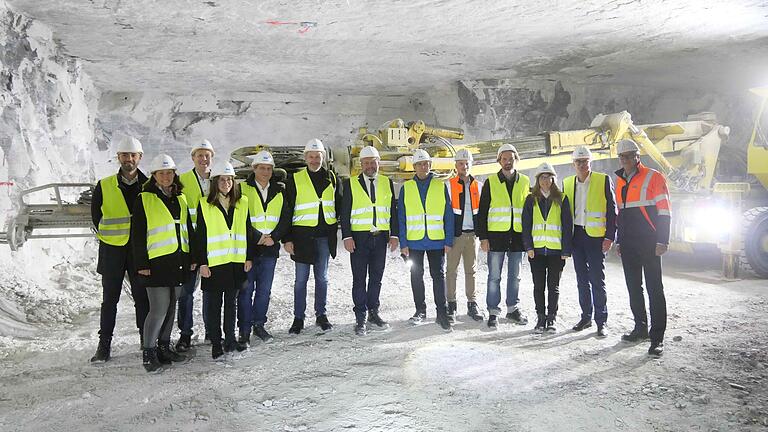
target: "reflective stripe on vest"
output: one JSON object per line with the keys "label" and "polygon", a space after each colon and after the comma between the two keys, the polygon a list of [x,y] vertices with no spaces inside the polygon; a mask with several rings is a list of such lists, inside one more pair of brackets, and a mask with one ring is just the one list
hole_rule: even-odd
{"label": "reflective stripe on vest", "polygon": [[[607,179],[607,174],[592,172],[590,176],[586,205],[585,231],[590,237],[597,238],[603,238],[606,232],[606,214],[607,200],[605,196],[605,186]],[[568,198],[572,217],[577,204],[575,194],[576,176],[569,176],[563,180],[564,193]]]}
{"label": "reflective stripe on vest", "polygon": [[[460,194],[464,192],[465,185],[459,182],[459,176],[450,178],[449,182],[450,188],[451,203],[454,214],[461,215],[464,207],[464,202],[460,202]],[[472,179],[469,186],[470,200],[473,215],[477,215],[479,206],[479,190],[477,180]]]}
{"label": "reflective stripe on vest", "polygon": [[250,213],[250,222],[254,228],[263,234],[271,234],[278,224],[281,215],[284,198],[282,192],[277,193],[267,205],[266,211],[264,208],[257,188],[244,182],[240,184],[242,195],[248,198]]}
{"label": "reflective stripe on vest", "polygon": [[[367,192],[360,183],[359,178],[353,178],[349,180],[352,197],[352,204],[350,216],[350,222],[352,231],[371,231],[373,228],[373,211],[374,205],[371,201]],[[376,201],[375,205],[376,211],[376,229],[386,231],[390,230],[390,224],[392,192],[387,178],[381,175],[377,175]]]}
{"label": "reflective stripe on vest", "polygon": [[534,198],[532,236],[535,249],[544,248],[558,250],[562,250],[561,241],[562,237],[561,220],[561,207],[559,203],[555,202],[551,203],[546,222],[544,219],[539,206],[538,200]]}
{"label": "reflective stripe on vest", "polygon": [[209,203],[205,200],[200,202],[200,206],[206,227],[207,252],[208,266],[212,267],[230,263],[244,263],[246,259],[247,247],[247,231],[249,199],[242,195],[235,206],[231,230],[227,225],[226,218],[217,206]]}
{"label": "reflective stripe on vest", "polygon": [[335,207],[335,189],[332,181],[323,192],[322,197],[318,197],[310,178],[306,168],[299,171],[294,174],[294,182],[296,190],[296,199],[292,223],[293,226],[299,226],[314,227],[318,225],[318,219],[319,209],[322,204],[322,212],[326,224],[331,225],[337,222]]}
{"label": "reflective stripe on vest", "polygon": [[[180,219],[174,219],[165,204],[154,192],[141,192],[142,202],[147,221],[147,244],[148,258],[152,259],[174,253],[179,249],[179,237],[181,241],[181,250],[189,253],[189,234],[187,230],[187,221],[188,209],[186,201],[183,195],[177,196],[180,207]],[[178,237],[176,228],[178,224],[179,232]]]}
{"label": "reflective stripe on vest", "polygon": [[202,191],[196,174],[194,169],[185,173],[184,173],[179,176],[180,181],[183,185],[182,192],[186,198],[193,227],[196,228],[197,216],[197,208],[202,196]]}
{"label": "reflective stripe on vest", "polygon": [[445,239],[444,225],[444,217],[446,202],[443,182],[438,180],[432,179],[428,188],[426,200],[426,211],[423,205],[417,184],[414,180],[410,180],[404,183],[404,195],[403,199],[405,207],[407,240],[414,241],[423,239],[426,235],[429,240],[441,240]]}
{"label": "reflective stripe on vest", "polygon": [[128,243],[130,236],[131,214],[126,203],[125,198],[118,186],[118,179],[117,174],[105,178],[100,181],[103,198],[101,208],[102,217],[98,225],[98,231],[97,235],[100,240],[107,244],[115,246],[123,246]]}
{"label": "reflective stripe on vest", "polygon": [[522,233],[522,213],[525,201],[530,192],[530,185],[528,176],[518,172],[518,179],[513,186],[512,191],[512,199],[510,199],[506,184],[501,182],[497,175],[493,175],[489,177],[491,197],[488,213],[487,230],[495,232],[507,232],[512,227],[515,232]]}

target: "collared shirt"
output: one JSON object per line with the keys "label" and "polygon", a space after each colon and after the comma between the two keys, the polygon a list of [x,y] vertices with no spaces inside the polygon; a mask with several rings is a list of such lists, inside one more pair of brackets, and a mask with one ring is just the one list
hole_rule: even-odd
{"label": "collared shirt", "polygon": [[203,196],[207,196],[209,194],[210,186],[210,179],[207,179],[200,176],[196,170],[193,170],[198,180],[199,185],[200,184]]}
{"label": "collared shirt", "polygon": [[124,184],[129,186],[134,184],[138,182],[139,181],[139,177],[138,175],[134,176],[134,178],[129,180],[121,174],[119,176],[120,181]]}
{"label": "collared shirt", "polygon": [[468,181],[464,182],[464,204],[462,226],[462,231],[474,231],[473,213],[471,201],[471,197],[469,189],[470,184],[468,176],[467,179]]}
{"label": "collared shirt", "polygon": [[262,187],[260,183],[257,181],[254,182],[263,202],[266,202],[268,195],[269,186],[269,182],[267,182],[266,186]]}
{"label": "collared shirt", "polygon": [[574,224],[580,226],[586,226],[586,212],[588,192],[591,176],[591,170],[584,182],[581,182],[576,175],[574,203],[573,202],[574,212]]}

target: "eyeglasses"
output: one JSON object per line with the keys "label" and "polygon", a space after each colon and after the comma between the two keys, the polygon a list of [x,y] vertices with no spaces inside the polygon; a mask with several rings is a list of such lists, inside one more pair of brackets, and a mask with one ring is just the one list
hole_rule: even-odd
{"label": "eyeglasses", "polygon": [[620,154],[619,157],[620,160],[633,160],[637,158],[639,154],[635,153],[630,153],[632,154]]}

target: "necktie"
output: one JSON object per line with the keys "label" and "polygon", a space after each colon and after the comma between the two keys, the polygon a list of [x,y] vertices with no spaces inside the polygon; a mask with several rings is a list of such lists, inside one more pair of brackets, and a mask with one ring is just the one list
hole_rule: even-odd
{"label": "necktie", "polygon": [[375,180],[376,179],[373,178],[369,179],[370,183],[369,193],[370,199],[373,205],[373,226],[376,227],[377,225],[376,204],[375,206],[376,200],[375,184]]}

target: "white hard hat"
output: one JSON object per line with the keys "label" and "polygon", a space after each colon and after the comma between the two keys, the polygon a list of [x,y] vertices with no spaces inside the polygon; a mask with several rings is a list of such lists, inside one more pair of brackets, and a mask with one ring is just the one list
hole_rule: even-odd
{"label": "white hard hat", "polygon": [[365,146],[360,152],[360,156],[359,154],[360,159],[367,158],[375,158],[380,159],[380,155],[378,151],[375,147],[371,146]]}
{"label": "white hard hat", "polygon": [[620,154],[628,152],[639,152],[639,148],[637,144],[633,140],[629,139],[623,139],[618,142],[617,147],[617,154]]}
{"label": "white hard hat", "polygon": [[137,139],[131,136],[125,136],[119,141],[117,148],[117,153],[139,153],[143,154],[143,150],[141,142]]}
{"label": "white hard hat", "polygon": [[169,169],[176,170],[176,165],[173,159],[169,155],[165,154],[160,154],[153,159],[150,166],[150,172],[153,173],[160,170],[167,170]]}
{"label": "white hard hat", "polygon": [[236,175],[235,171],[232,165],[227,161],[220,161],[215,163],[211,170],[210,176],[214,177],[223,175],[234,176]]}
{"label": "white hard hat", "polygon": [[497,151],[497,159],[503,152],[507,151],[510,151],[516,154],[518,154],[518,152],[514,145],[510,144],[502,144]]}
{"label": "white hard hat", "polygon": [[265,164],[270,165],[274,167],[275,165],[273,157],[267,150],[261,150],[256,155],[251,157],[251,166],[253,167],[260,164]]}
{"label": "white hard hat", "polygon": [[456,152],[454,159],[456,161],[464,161],[473,162],[473,156],[471,152],[469,150],[465,149],[461,149]]}
{"label": "white hard hat", "polygon": [[573,151],[572,156],[572,160],[585,159],[591,159],[592,155],[590,149],[585,146],[579,146]]}
{"label": "white hard hat", "polygon": [[216,154],[215,153],[212,145],[209,140],[205,139],[199,143],[193,146],[190,153],[193,157],[196,151],[201,149],[205,150],[209,150],[211,152],[212,156]]}
{"label": "white hard hat", "polygon": [[431,163],[431,157],[425,150],[421,149],[418,149],[414,151],[413,156],[413,162],[414,164],[420,162],[426,161],[430,161]]}
{"label": "white hard hat", "polygon": [[535,177],[537,177],[542,174],[547,173],[552,174],[550,175],[556,176],[556,173],[554,168],[550,163],[546,162],[542,162],[536,169],[535,173]]}
{"label": "white hard hat", "polygon": [[318,151],[320,152],[325,153],[325,148],[321,140],[317,139],[318,138],[313,138],[307,142],[304,149],[304,153],[311,151]]}

